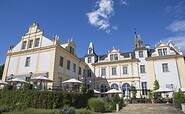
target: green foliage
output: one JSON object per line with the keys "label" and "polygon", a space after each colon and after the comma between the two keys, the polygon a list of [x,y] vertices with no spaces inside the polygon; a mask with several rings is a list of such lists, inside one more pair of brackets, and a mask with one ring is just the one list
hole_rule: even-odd
{"label": "green foliage", "polygon": [[132,94],[131,93],[132,97],[131,95],[132,98],[136,98],[136,95],[137,91],[135,86],[131,85],[130,88],[130,90]]}
{"label": "green foliage", "polygon": [[61,114],[75,114],[75,110],[74,107],[64,106],[61,111]]}
{"label": "green foliage", "polygon": [[113,97],[113,101],[115,104],[119,104],[121,101],[121,99],[118,94],[114,94]]}
{"label": "green foliage", "polygon": [[81,93],[85,94],[87,90],[87,89],[84,85],[81,89]]}
{"label": "green foliage", "polygon": [[0,66],[0,79],[2,79],[4,67],[4,64]]}
{"label": "green foliage", "polygon": [[113,102],[105,102],[105,112],[112,112],[116,110],[116,104]]}
{"label": "green foliage", "polygon": [[[20,90],[10,90],[12,91],[6,90],[8,91],[0,91],[0,107],[1,107],[5,106],[12,107],[13,110],[20,110],[30,108],[36,108],[49,109],[53,109],[60,108],[66,105],[78,108],[82,108],[87,107],[87,103],[89,98],[87,94],[77,93],[60,92],[56,91],[44,91],[26,90],[28,91]],[[5,107],[6,108],[2,110],[4,110],[7,108]]]}
{"label": "green foliage", "polygon": [[14,88],[14,86],[12,85],[6,85],[3,87],[3,91],[13,90]]}
{"label": "green foliage", "polygon": [[88,96],[90,97],[94,97],[94,90],[93,89],[89,89],[87,92]]}
{"label": "green foliage", "polygon": [[88,105],[90,109],[96,112],[104,112],[105,110],[105,103],[102,99],[96,98],[92,98],[88,100]]}
{"label": "green foliage", "polygon": [[75,110],[75,114],[97,114],[97,113],[87,109],[83,108],[84,109],[77,109]]}
{"label": "green foliage", "polygon": [[181,107],[181,103],[185,103],[185,94],[181,91],[177,92],[175,92],[173,96],[174,98],[174,105],[179,108]]}
{"label": "green foliage", "polygon": [[32,90],[33,89],[33,85],[29,83],[24,83],[23,86],[23,90]]}
{"label": "green foliage", "polygon": [[156,80],[155,80],[153,85],[154,85],[153,91],[154,90],[156,90],[160,88],[159,82]]}

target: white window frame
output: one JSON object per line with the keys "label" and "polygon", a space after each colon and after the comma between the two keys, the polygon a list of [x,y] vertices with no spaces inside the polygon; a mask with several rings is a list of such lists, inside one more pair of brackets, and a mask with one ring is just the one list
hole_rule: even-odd
{"label": "white window frame", "polygon": [[169,72],[169,70],[168,63],[162,63],[162,71],[165,72]]}
{"label": "white window frame", "polygon": [[[117,68],[116,67],[112,67],[112,75],[117,75]],[[115,72],[114,73],[114,71],[115,71]]]}
{"label": "white window frame", "polygon": [[26,57],[25,66],[25,67],[29,67],[30,65],[31,57]]}

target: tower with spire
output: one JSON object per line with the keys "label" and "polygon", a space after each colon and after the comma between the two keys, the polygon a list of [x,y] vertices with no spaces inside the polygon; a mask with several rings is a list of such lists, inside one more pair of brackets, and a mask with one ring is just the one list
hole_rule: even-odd
{"label": "tower with spire", "polygon": [[87,53],[85,56],[85,61],[87,64],[92,63],[93,63],[97,60],[97,56],[94,50],[94,47],[93,42],[90,42]]}
{"label": "tower with spire", "polygon": [[144,47],[142,40],[139,34],[138,36],[135,30],[134,34],[135,38],[135,39],[133,47],[133,49],[141,48]]}

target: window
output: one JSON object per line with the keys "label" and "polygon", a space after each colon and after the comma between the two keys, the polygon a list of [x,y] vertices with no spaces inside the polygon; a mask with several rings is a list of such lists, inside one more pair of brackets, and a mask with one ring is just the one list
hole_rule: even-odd
{"label": "window", "polygon": [[29,43],[29,48],[32,48],[33,44],[33,40],[30,40]]}
{"label": "window", "polygon": [[71,61],[67,60],[67,69],[70,70],[70,62]]}
{"label": "window", "polygon": [[158,49],[158,55],[160,56],[167,55],[167,48],[162,48],[164,49]]}
{"label": "window", "polygon": [[92,49],[89,49],[89,54],[92,54]]}
{"label": "window", "polygon": [[74,62],[73,67],[73,72],[77,73],[76,72],[76,64]]}
{"label": "window", "polygon": [[142,90],[142,95],[147,95],[147,82],[141,82]]}
{"label": "window", "polygon": [[60,62],[59,64],[62,68],[63,66],[63,58],[64,57],[60,56]]}
{"label": "window", "polygon": [[162,49],[158,49],[158,55],[160,56],[164,55],[162,53]]}
{"label": "window", "polygon": [[116,71],[116,67],[113,67],[112,70],[112,75],[117,75]]}
{"label": "window", "polygon": [[101,68],[101,76],[106,76],[106,68]]}
{"label": "window", "polygon": [[40,38],[37,38],[35,42],[35,47],[38,47],[39,46]]}
{"label": "window", "polygon": [[114,83],[114,84],[111,85],[111,89],[114,89],[119,90],[118,85]]}
{"label": "window", "polygon": [[70,46],[70,53],[74,55],[74,48]]}
{"label": "window", "polygon": [[164,48],[163,51],[163,55],[167,55],[167,48]]}
{"label": "window", "polygon": [[145,73],[145,65],[140,65],[140,73]]}
{"label": "window", "polygon": [[91,70],[88,70],[87,74],[88,72],[88,77],[91,77]]}
{"label": "window", "polygon": [[162,66],[163,72],[169,72],[168,65],[168,63],[163,63]]}
{"label": "window", "polygon": [[143,51],[139,51],[139,58],[143,58]]}
{"label": "window", "polygon": [[83,69],[83,75],[85,78],[85,69]]}
{"label": "window", "polygon": [[118,54],[112,54],[111,53],[110,58],[111,61],[118,60]]}
{"label": "window", "polygon": [[30,60],[31,58],[30,57],[26,57],[25,66],[25,67],[29,67],[30,65]]}
{"label": "window", "polygon": [[91,57],[88,57],[88,63],[91,63]]}
{"label": "window", "polygon": [[128,74],[128,71],[127,66],[124,66],[123,69],[123,74]]}
{"label": "window", "polygon": [[22,49],[26,49],[26,47],[27,41],[24,41],[22,45]]}
{"label": "window", "polygon": [[81,67],[79,67],[79,75],[81,75]]}

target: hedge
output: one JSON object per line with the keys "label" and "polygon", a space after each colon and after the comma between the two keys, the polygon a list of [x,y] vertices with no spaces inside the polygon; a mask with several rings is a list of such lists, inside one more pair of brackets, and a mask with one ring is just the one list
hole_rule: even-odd
{"label": "hedge", "polygon": [[66,105],[69,106],[71,106],[77,108],[83,108],[87,107],[87,103],[90,96],[87,94],[72,92],[68,92],[50,91],[44,91],[26,90],[27,91],[21,90],[9,90],[7,91],[0,91],[0,107],[6,107],[6,105],[9,109],[16,110],[20,110],[28,108],[38,108],[51,109],[55,109],[60,108]]}

